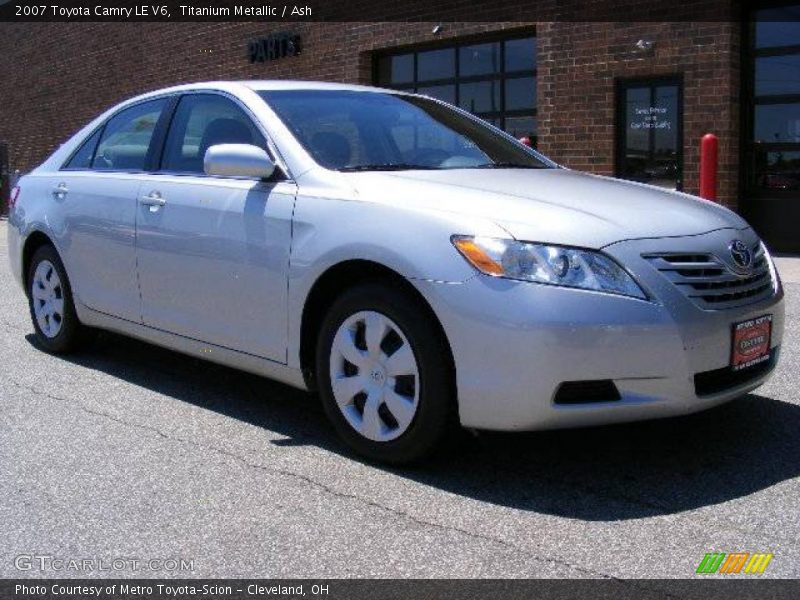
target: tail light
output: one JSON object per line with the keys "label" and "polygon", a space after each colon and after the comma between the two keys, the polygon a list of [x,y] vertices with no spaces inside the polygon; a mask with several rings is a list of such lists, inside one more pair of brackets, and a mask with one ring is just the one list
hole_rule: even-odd
{"label": "tail light", "polygon": [[13,209],[18,199],[21,190],[19,186],[16,186],[12,188],[9,199],[8,206],[9,212]]}

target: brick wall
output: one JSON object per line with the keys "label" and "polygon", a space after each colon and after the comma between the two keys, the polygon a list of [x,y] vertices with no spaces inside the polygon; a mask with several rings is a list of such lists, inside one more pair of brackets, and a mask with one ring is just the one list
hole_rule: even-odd
{"label": "brick wall", "polygon": [[[0,24],[0,142],[8,142],[12,168],[30,169],[98,112],[132,95],[177,83],[218,79],[290,78],[371,83],[372,51],[522,28],[537,32],[539,49],[539,141],[541,150],[567,166],[605,174],[614,173],[614,79],[621,77],[682,74],[684,81],[684,180],[687,191],[697,192],[697,154],[700,135],[710,131],[720,136],[721,201],[735,206],[737,182],[739,114],[739,27],[729,23],[580,23],[564,22],[446,23],[440,36],[431,35],[432,23],[411,23],[308,23],[278,26],[255,23],[75,24]],[[246,58],[246,40],[268,32],[290,29],[302,35],[304,51],[300,56],[252,65]],[[632,46],[641,37],[657,43],[652,54],[635,54]]]}
{"label": "brick wall", "polygon": [[[290,28],[302,36],[304,51],[300,56],[264,63],[251,64],[246,56],[247,40],[272,31],[281,31],[290,27],[252,23],[175,23],[153,24],[79,23],[0,24],[0,141],[7,140],[14,167],[25,170],[35,165],[73,132],[104,109],[133,95],[171,85],[203,80],[292,78],[371,83],[371,49],[432,41],[432,23],[369,23],[293,24]],[[446,24],[440,39],[502,29],[519,24],[490,23]]]}
{"label": "brick wall", "polygon": [[[539,67],[538,78],[539,149],[570,167],[610,175],[614,175],[615,127],[615,83],[618,78],[626,78],[679,75],[683,77],[684,113],[683,129],[684,145],[684,189],[690,193],[698,193],[699,140],[707,132],[715,133],[720,139],[720,202],[736,207],[738,180],[740,116],[740,76],[739,63],[740,26],[735,23],[693,22],[667,23],[574,23],[557,22],[540,24],[538,28]],[[655,45],[651,52],[636,52],[634,45],[640,39],[654,41]]]}

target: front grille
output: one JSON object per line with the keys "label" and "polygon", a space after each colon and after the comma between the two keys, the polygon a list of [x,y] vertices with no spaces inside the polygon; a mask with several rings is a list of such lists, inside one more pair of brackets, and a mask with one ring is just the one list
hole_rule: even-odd
{"label": "front grille", "polygon": [[772,370],[776,366],[779,350],[776,346],[771,352],[770,358],[763,362],[735,372],[729,367],[698,373],[694,376],[695,394],[700,397],[722,392],[745,384],[762,376]]}
{"label": "front grille", "polygon": [[756,244],[753,248],[753,264],[747,275],[742,275],[735,272],[713,254],[701,253],[664,253],[643,255],[653,266],[679,288],[682,293],[703,309],[721,309],[738,307],[767,298],[772,294],[773,282],[768,261],[761,244]]}
{"label": "front grille", "polygon": [[612,380],[585,380],[583,381],[570,381],[561,383],[556,393],[554,400],[555,404],[568,405],[617,401],[621,399],[619,392]]}

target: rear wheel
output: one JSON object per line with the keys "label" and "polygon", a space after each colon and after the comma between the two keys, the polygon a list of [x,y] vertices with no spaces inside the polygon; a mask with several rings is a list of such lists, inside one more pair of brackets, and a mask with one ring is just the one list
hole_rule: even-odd
{"label": "rear wheel", "polygon": [[347,292],[334,302],[323,323],[317,348],[317,376],[325,410],[341,437],[358,452],[371,459],[389,463],[407,463],[422,458],[436,446],[449,425],[453,405],[452,380],[448,351],[439,334],[438,325],[413,296],[390,286],[379,284],[363,284]]}
{"label": "rear wheel", "polygon": [[72,298],[68,277],[58,254],[52,246],[46,245],[36,249],[30,263],[28,273],[28,295],[30,312],[37,340],[40,346],[49,352],[56,353],[66,353],[74,350],[85,337],[86,331],[77,318]]}

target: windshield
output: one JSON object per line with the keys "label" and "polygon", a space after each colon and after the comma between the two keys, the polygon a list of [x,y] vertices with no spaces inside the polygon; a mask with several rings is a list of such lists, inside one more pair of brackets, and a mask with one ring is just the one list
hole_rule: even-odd
{"label": "windshield", "polygon": [[279,116],[317,163],[327,168],[343,171],[496,168],[547,168],[553,166],[521,144],[509,139],[489,125],[465,115],[450,107],[428,98],[387,93],[338,90],[277,90],[258,93]]}

